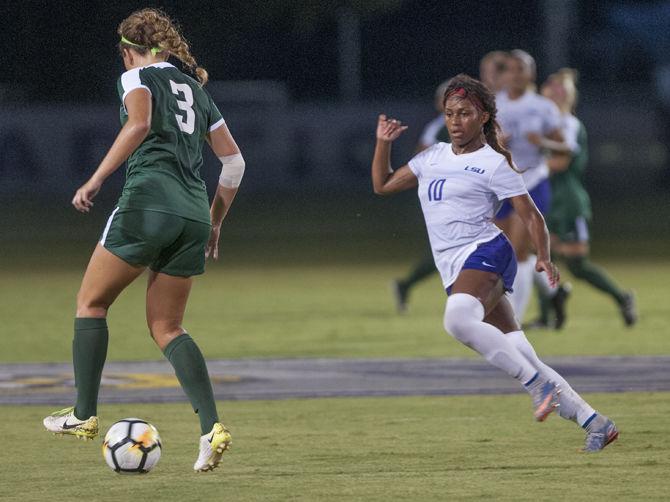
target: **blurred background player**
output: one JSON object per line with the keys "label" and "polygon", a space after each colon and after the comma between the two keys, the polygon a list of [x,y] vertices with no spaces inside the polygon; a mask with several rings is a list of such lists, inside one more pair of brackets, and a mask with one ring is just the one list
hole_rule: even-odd
{"label": "blurred background player", "polygon": [[558,281],[558,271],[551,261],[549,234],[542,216],[529,196],[522,177],[514,165],[510,154],[499,142],[495,97],[482,83],[465,75],[458,75],[450,81],[444,96],[445,121],[452,139],[451,144],[440,142],[418,154],[405,165],[394,171],[390,164],[391,144],[408,128],[396,120],[379,115],[376,134],[377,140],[371,170],[374,192],[379,195],[390,195],[417,188],[433,254],[448,296],[444,319],[444,329],[456,339],[481,355],[490,363],[521,383],[533,400],[535,420],[544,421],[556,408],[563,418],[574,421],[587,431],[584,451],[598,452],[618,437],[618,431],[611,419],[599,414],[575,392],[559,374],[540,360],[520,327],[505,293],[511,290],[516,270],[516,260],[512,246],[492,220],[503,200],[509,201],[528,230],[538,254],[535,269],[544,272],[552,285]]}
{"label": "blurred background player", "polygon": [[[523,50],[512,50],[506,60],[504,78],[504,90],[497,95],[498,115],[506,143],[515,164],[523,173],[523,178],[532,200],[543,215],[549,211],[551,200],[551,190],[548,178],[549,172],[545,157],[547,152],[564,154],[570,150],[562,138],[560,112],[554,103],[538,94],[535,87],[536,67],[534,59]],[[518,262],[518,271],[510,300],[518,319],[522,323],[533,286],[535,256],[531,254],[532,244],[527,230],[511,205],[505,201],[496,217],[496,223],[511,240]],[[538,280],[551,296],[556,312],[563,312],[568,291],[560,285],[556,288],[549,284],[543,274],[538,274]]]}
{"label": "blurred background player", "polygon": [[[77,296],[77,309],[74,325],[73,360],[77,397],[76,405],[47,416],[43,422],[48,431],[92,440],[98,433],[97,400],[108,343],[107,312],[120,293],[149,267],[146,300],[146,317],[151,336],[174,368],[177,377],[200,420],[201,432],[198,457],[194,465],[195,471],[207,471],[216,467],[231,441],[231,435],[220,422],[205,361],[197,345],[181,325],[194,276],[204,273],[206,253],[217,259],[220,226],[236,194],[244,169],[242,156],[217,107],[203,87],[208,77],[189,52],[189,47],[167,15],[155,9],[143,9],[132,14],[119,25],[119,47],[126,70],[118,81],[122,126],[114,143],[91,178],[77,191],[72,202],[77,210],[88,214],[105,180],[128,159],[126,181],[122,194],[92,255]],[[210,210],[206,188],[201,178],[202,149],[206,140],[223,165],[218,187]],[[198,77],[197,82],[166,61],[171,56],[176,57]]]}
{"label": "blurred background player", "polygon": [[[607,294],[615,301],[627,326],[632,326],[638,320],[633,293],[623,291],[603,270],[589,261],[589,224],[592,216],[590,198],[584,186],[583,178],[588,159],[587,133],[584,125],[574,114],[577,101],[577,70],[564,68],[548,77],[541,90],[542,95],[555,102],[561,113],[562,129],[569,151],[564,153],[555,153],[549,157],[547,161],[551,174],[550,178],[552,197],[551,208],[547,216],[547,224],[551,233],[553,250],[563,258],[569,270],[575,278],[583,280]],[[550,325],[551,298],[552,290],[538,289],[540,300],[540,317],[535,324],[540,327]],[[560,329],[565,316],[556,316],[555,328]],[[553,295],[559,290],[553,289]]]}
{"label": "blurred background player", "polygon": [[504,76],[506,68],[506,64],[509,54],[504,51],[497,50],[486,53],[480,61],[479,70],[480,80],[496,95],[504,89]]}
{"label": "blurred background player", "polygon": [[[391,284],[397,311],[402,314],[407,311],[409,296],[412,288],[417,284],[437,272],[430,246],[426,243],[424,254],[407,275],[403,278],[394,280]],[[450,142],[448,131],[445,124],[443,104],[445,91],[449,81],[445,81],[436,88],[434,101],[435,107],[439,115],[425,126],[416,149],[417,154],[438,142]],[[505,69],[505,64],[508,54],[503,51],[491,51],[481,59],[479,69],[481,81],[496,95],[503,87],[503,76]]]}

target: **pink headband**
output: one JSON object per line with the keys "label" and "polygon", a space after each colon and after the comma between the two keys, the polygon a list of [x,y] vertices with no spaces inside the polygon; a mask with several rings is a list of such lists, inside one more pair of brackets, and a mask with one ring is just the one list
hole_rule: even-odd
{"label": "pink headband", "polygon": [[451,91],[446,97],[447,100],[453,96],[456,96],[462,99],[466,99],[470,100],[473,105],[480,111],[484,111],[484,107],[479,97],[474,94],[468,93],[466,89],[460,87]]}

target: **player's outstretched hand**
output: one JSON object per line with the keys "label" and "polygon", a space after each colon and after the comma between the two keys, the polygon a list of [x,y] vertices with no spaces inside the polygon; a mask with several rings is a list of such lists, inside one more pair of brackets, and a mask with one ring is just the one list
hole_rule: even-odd
{"label": "player's outstretched hand", "polygon": [[101,183],[91,179],[79,188],[75,194],[72,203],[77,210],[83,213],[88,213],[93,205],[92,199],[98,194],[102,185]]}
{"label": "player's outstretched hand", "polygon": [[548,260],[542,260],[538,259],[535,267],[536,271],[540,272],[545,271],[548,277],[550,285],[553,287],[557,286],[560,280],[560,274],[558,269],[556,265],[552,262]]}
{"label": "player's outstretched hand", "polygon": [[210,257],[214,260],[218,260],[218,246],[220,234],[220,227],[212,226],[209,240],[206,247],[205,256],[206,259]]}
{"label": "player's outstretched hand", "polygon": [[398,138],[409,126],[403,126],[401,121],[391,118],[387,118],[385,114],[379,115],[376,136],[378,140],[391,142]]}

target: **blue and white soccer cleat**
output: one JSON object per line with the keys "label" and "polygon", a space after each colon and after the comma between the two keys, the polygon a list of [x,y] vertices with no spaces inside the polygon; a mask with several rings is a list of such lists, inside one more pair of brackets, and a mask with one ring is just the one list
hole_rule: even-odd
{"label": "blue and white soccer cleat", "polygon": [[619,432],[614,422],[607,417],[603,417],[605,420],[603,425],[587,433],[585,441],[585,445],[582,451],[585,452],[597,452],[603,450],[608,445],[618,438]]}
{"label": "blue and white soccer cleat", "polygon": [[559,399],[560,389],[555,383],[548,381],[537,386],[537,388],[532,390],[531,393],[535,409],[534,414],[535,419],[540,422],[544,421],[547,417],[559,407]]}

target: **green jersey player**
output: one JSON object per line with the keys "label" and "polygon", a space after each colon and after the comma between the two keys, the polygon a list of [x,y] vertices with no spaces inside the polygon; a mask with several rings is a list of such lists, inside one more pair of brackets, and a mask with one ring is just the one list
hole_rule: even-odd
{"label": "green jersey player", "polygon": [[[144,9],[131,14],[117,29],[121,39],[119,47],[127,71],[119,78],[118,89],[121,105],[121,129],[114,143],[94,174],[75,194],[73,204],[77,210],[88,214],[104,181],[127,160],[126,182],[117,207],[112,213],[91,258],[78,293],[73,346],[73,358],[77,397],[76,405],[46,417],[43,424],[51,432],[92,440],[98,433],[97,397],[108,344],[107,311],[120,293],[146,269],[150,268],[147,292],[147,323],[152,337],[173,366],[178,379],[200,419],[201,430],[200,451],[194,466],[195,471],[207,471],[216,467],[231,441],[231,436],[219,419],[204,358],[198,347],[181,325],[194,274],[203,274],[206,255],[217,258],[220,226],[235,196],[244,171],[243,158],[219,111],[203,87],[207,80],[207,72],[196,64],[186,43],[167,15],[155,9]],[[201,151],[206,140],[224,165],[211,209],[200,171],[203,163]],[[170,56],[176,57],[197,76],[198,81],[183,73],[167,61]]]}
{"label": "green jersey player", "polygon": [[[570,154],[555,154],[549,158],[548,163],[551,173],[552,206],[547,218],[547,224],[552,236],[552,247],[564,259],[569,270],[576,278],[581,279],[607,294],[615,301],[627,326],[632,326],[638,320],[634,300],[632,293],[624,291],[600,268],[589,261],[589,224],[591,220],[591,208],[590,199],[583,183],[583,177],[588,159],[588,150],[586,130],[583,124],[572,114],[576,101],[576,70],[563,69],[550,76],[542,88],[543,95],[554,101],[562,112],[563,130],[570,149]],[[549,315],[546,302],[540,301],[543,306],[540,322],[547,322]]]}

